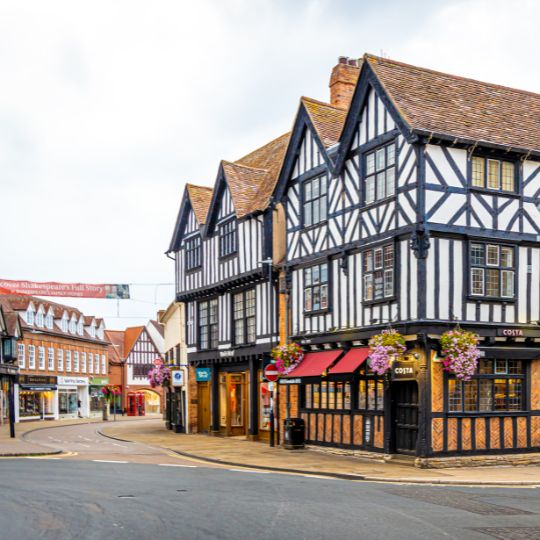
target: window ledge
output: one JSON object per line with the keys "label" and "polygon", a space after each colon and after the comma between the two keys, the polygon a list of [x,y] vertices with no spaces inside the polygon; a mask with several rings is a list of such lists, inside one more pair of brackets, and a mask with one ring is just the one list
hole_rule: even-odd
{"label": "window ledge", "polygon": [[228,262],[228,261],[233,259],[238,255],[238,251],[235,251],[231,253],[226,255],[220,255],[219,258],[219,262]]}
{"label": "window ledge", "polygon": [[397,194],[394,194],[394,195],[378,200],[368,203],[364,203],[360,209],[363,210],[368,210],[382,204],[385,204],[389,202],[397,201]]}
{"label": "window ledge", "polygon": [[381,299],[371,300],[363,300],[362,303],[365,306],[370,306],[374,305],[390,303],[395,302],[397,301],[397,297],[394,293],[394,295]]}
{"label": "window ledge", "polygon": [[522,194],[510,191],[504,191],[500,189],[495,189],[483,188],[475,186],[469,185],[469,190],[472,192],[476,192],[493,196],[503,196],[520,199],[521,195]]}
{"label": "window ledge", "polygon": [[516,411],[507,411],[502,410],[498,411],[482,411],[460,412],[446,412],[447,417],[485,417],[518,416],[526,416],[530,414],[530,410]]}
{"label": "window ledge", "polygon": [[305,311],[304,309],[303,313],[305,317],[316,316],[322,315],[330,313],[330,309],[328,308],[319,310]]}
{"label": "window ledge", "polygon": [[516,303],[516,298],[490,297],[470,295],[470,294],[466,296],[466,300],[470,302],[481,303],[514,304]]}
{"label": "window ledge", "polygon": [[185,274],[186,275],[188,275],[196,273],[202,270],[202,264],[198,266],[188,269],[186,269]]}
{"label": "window ledge", "polygon": [[303,224],[301,231],[302,233],[307,232],[309,232],[318,228],[324,225],[328,225],[328,217],[326,220],[318,222],[318,223],[310,225],[311,226],[304,226]]}

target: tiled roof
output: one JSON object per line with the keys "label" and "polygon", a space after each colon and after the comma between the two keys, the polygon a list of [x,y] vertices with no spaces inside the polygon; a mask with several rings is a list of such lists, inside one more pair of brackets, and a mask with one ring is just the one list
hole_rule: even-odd
{"label": "tiled roof", "polygon": [[110,343],[109,348],[109,358],[114,361],[119,362],[124,360],[124,348],[125,332],[116,330],[106,330],[105,333],[107,339]]}
{"label": "tiled roof", "polygon": [[347,114],[347,110],[333,106],[327,103],[322,102],[306,97],[302,97],[301,102],[304,106],[316,131],[324,146],[327,148],[334,145],[339,142],[340,137],[345,121]]}
{"label": "tiled roof", "polygon": [[127,357],[141,334],[145,328],[144,326],[139,326],[135,327],[126,328],[124,332],[124,353],[125,357]]}
{"label": "tiled roof", "polygon": [[149,323],[150,324],[154,327],[161,336],[164,337],[164,325],[155,320],[150,320]]}
{"label": "tiled roof", "polygon": [[290,133],[286,133],[247,155],[239,159],[233,163],[224,161],[222,163],[227,180],[237,217],[241,218],[250,213],[264,210],[268,205],[271,196],[274,190],[288,145]]}
{"label": "tiled roof", "polygon": [[516,149],[540,151],[540,94],[506,87],[422,68],[366,54],[364,58],[369,64],[406,123],[414,130],[456,138],[510,147]]}
{"label": "tiled roof", "polygon": [[212,188],[203,186],[198,186],[188,183],[186,186],[190,201],[197,220],[200,225],[205,224],[209,207],[212,197]]}

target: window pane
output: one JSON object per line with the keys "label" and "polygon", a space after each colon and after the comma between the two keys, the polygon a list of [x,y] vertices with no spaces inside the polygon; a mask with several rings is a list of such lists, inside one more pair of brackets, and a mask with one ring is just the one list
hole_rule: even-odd
{"label": "window pane", "polygon": [[364,300],[368,301],[373,300],[373,276],[372,274],[368,274],[364,276]]}
{"label": "window pane", "polygon": [[450,379],[448,382],[448,408],[450,412],[462,412],[462,383],[454,379]]}
{"label": "window pane", "polygon": [[316,266],[312,267],[312,283],[314,284],[318,284],[320,279],[320,270],[319,266]]}
{"label": "window pane", "polygon": [[344,386],[344,399],[343,408],[346,409],[351,409],[351,387],[350,383],[345,383]]}
{"label": "window pane", "polygon": [[393,269],[389,269],[384,271],[384,296],[387,297],[392,296],[394,287],[393,286]]}
{"label": "window pane", "polygon": [[328,407],[327,396],[328,395],[327,388],[327,382],[323,381],[322,383],[321,381],[321,388],[320,392],[321,394],[320,403],[320,407],[324,409]]}
{"label": "window pane", "polygon": [[386,186],[386,184],[385,173],[383,172],[377,174],[377,194],[376,196],[378,200],[385,198]]}
{"label": "window pane", "polygon": [[327,192],[327,178],[326,176],[322,176],[320,179],[320,193],[321,195],[325,195]]}
{"label": "window pane", "polygon": [[496,360],[495,363],[495,374],[506,374],[507,372],[507,361],[505,360]]}
{"label": "window pane", "polygon": [[368,176],[366,179],[366,203],[370,203],[374,202],[375,198],[375,175],[371,175],[373,176]]}
{"label": "window pane", "polygon": [[514,284],[514,271],[504,270],[501,273],[501,296],[504,297],[510,298],[514,296],[513,286]]}
{"label": "window pane", "polygon": [[464,381],[464,411],[477,411],[477,380]]}
{"label": "window pane", "polygon": [[489,360],[480,360],[479,367],[479,373],[482,374],[493,374],[493,361]]}
{"label": "window pane", "polygon": [[311,389],[312,389],[311,385],[307,384],[309,385],[305,385],[305,407],[307,408],[311,408],[312,406],[312,394]]}
{"label": "window pane", "polygon": [[375,171],[375,153],[371,153],[366,156],[366,174],[369,175],[374,173]]}
{"label": "window pane", "polygon": [[471,271],[471,293],[475,295],[484,295],[484,269],[474,268]]}
{"label": "window pane", "polygon": [[374,281],[374,295],[375,299],[379,299],[383,298],[384,287],[383,278],[383,273],[382,271],[378,271],[373,273]]}
{"label": "window pane", "polygon": [[492,410],[492,381],[488,379],[478,381],[480,384],[479,407],[479,411],[488,411]]}
{"label": "window pane", "polygon": [[500,189],[500,162],[496,160],[488,160],[488,188],[493,189]]}
{"label": "window pane", "polygon": [[391,166],[395,164],[395,144],[391,144],[387,146],[387,167]]}
{"label": "window pane", "polygon": [[499,246],[493,245],[488,245],[487,248],[487,253],[486,264],[492,266],[498,266],[499,264]]}
{"label": "window pane", "polygon": [[311,272],[311,268],[308,268],[304,270],[304,276],[305,286],[309,286],[312,284],[311,277],[312,273]]}
{"label": "window pane", "polygon": [[321,285],[320,290],[320,308],[325,310],[328,306],[328,289],[327,285]]}
{"label": "window pane", "polygon": [[319,384],[314,384],[313,387],[313,397],[312,395],[313,401],[313,408],[319,408],[320,406],[320,389]]}
{"label": "window pane", "polygon": [[361,380],[359,381],[358,400],[358,408],[361,409],[365,409],[366,407],[366,380]]}
{"label": "window pane", "polygon": [[313,310],[317,310],[321,309],[321,300],[320,287],[315,285],[312,289],[312,308]]}
{"label": "window pane", "polygon": [[395,171],[394,167],[392,167],[386,170],[386,196],[389,197],[394,195],[395,193]]}
{"label": "window pane", "polygon": [[484,187],[484,164],[485,162],[483,158],[477,157],[473,157],[472,162],[472,185],[478,187]]}
{"label": "window pane", "polygon": [[312,292],[311,288],[307,288],[304,292],[304,307],[305,311],[311,311],[312,309]]}
{"label": "window pane", "polygon": [[501,259],[500,264],[502,267],[509,268],[513,267],[513,248],[509,247],[501,247]]}
{"label": "window pane", "polygon": [[305,226],[310,226],[312,223],[312,207],[311,203],[308,203],[304,205],[304,222]]}
{"label": "window pane", "polygon": [[500,296],[499,277],[499,270],[491,269],[486,269],[486,296]]}
{"label": "window pane", "polygon": [[514,375],[518,374],[522,374],[524,373],[523,366],[523,362],[519,360],[508,360],[507,365],[507,370],[508,374]]}
{"label": "window pane", "polygon": [[502,179],[501,186],[502,190],[507,191],[515,191],[514,172],[514,164],[509,162],[502,162]]}
{"label": "window pane", "polygon": [[312,199],[311,182],[306,182],[304,185],[304,189],[305,201],[309,201]]}
{"label": "window pane", "polygon": [[386,164],[385,163],[385,148],[382,148],[376,151],[376,170],[379,171],[385,168]]}
{"label": "window pane", "polygon": [[383,267],[383,251],[380,247],[379,249],[374,250],[374,265],[375,269],[379,269]]}
{"label": "window pane", "polygon": [[508,379],[508,410],[522,410],[522,383],[521,379]]}
{"label": "window pane", "polygon": [[481,244],[471,244],[471,249],[470,253],[471,259],[471,264],[476,265],[484,265],[484,246]]}
{"label": "window pane", "polygon": [[312,224],[316,224],[320,222],[320,207],[317,200],[312,205]]}
{"label": "window pane", "polygon": [[506,410],[506,401],[507,381],[504,379],[495,379],[494,384],[494,410]]}
{"label": "window pane", "polygon": [[363,261],[364,265],[363,266],[364,272],[371,272],[373,269],[373,255],[372,251],[369,251],[364,253],[363,257]]}
{"label": "window pane", "polygon": [[326,196],[322,196],[319,201],[320,211],[319,213],[321,222],[326,220],[327,218],[327,198]]}
{"label": "window pane", "polygon": [[394,250],[393,245],[389,245],[384,247],[384,268],[393,267],[393,260]]}
{"label": "window pane", "polygon": [[377,410],[382,411],[384,408],[384,389],[383,382],[381,381],[377,381],[376,387],[377,391],[377,395],[376,406]]}
{"label": "window pane", "polygon": [[376,381],[374,380],[368,380],[367,383],[367,408],[370,410],[374,410],[376,405],[376,398],[375,389]]}
{"label": "window pane", "polygon": [[328,280],[328,265],[326,264],[321,264],[320,267],[320,279],[321,283],[326,283]]}
{"label": "window pane", "polygon": [[328,408],[331,409],[335,409],[335,382],[329,382],[328,385]]}
{"label": "window pane", "polygon": [[336,409],[343,409],[343,383],[336,383]]}
{"label": "window pane", "polygon": [[319,178],[316,178],[312,180],[311,185],[312,198],[314,199],[319,197],[320,193],[319,188]]}

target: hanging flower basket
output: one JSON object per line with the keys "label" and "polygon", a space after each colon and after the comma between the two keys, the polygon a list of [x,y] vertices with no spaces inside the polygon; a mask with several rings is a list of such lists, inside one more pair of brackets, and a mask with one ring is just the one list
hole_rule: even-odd
{"label": "hanging flower basket", "polygon": [[159,364],[153,368],[148,371],[147,378],[149,383],[152,388],[155,388],[159,386],[166,387],[170,385],[171,377],[171,373],[169,367],[163,364]]}
{"label": "hanging flower basket", "polygon": [[393,329],[387,329],[378,334],[373,336],[369,341],[370,350],[369,354],[371,370],[378,375],[384,375],[390,370],[392,359],[397,355],[401,355],[406,349],[404,337],[400,333]]}
{"label": "hanging flower basket", "polygon": [[121,390],[120,387],[113,385],[109,385],[101,388],[101,392],[103,396],[107,402],[110,402],[113,397],[121,394]]}
{"label": "hanging flower basket", "polygon": [[463,330],[459,328],[445,332],[441,337],[440,342],[443,359],[444,370],[455,375],[457,379],[468,381],[475,373],[477,369],[480,352],[477,347],[479,336],[475,333]]}
{"label": "hanging flower basket", "polygon": [[280,376],[286,375],[293,371],[302,361],[304,357],[303,351],[299,344],[295,343],[290,343],[275,347],[271,353],[272,358],[274,359],[276,368]]}

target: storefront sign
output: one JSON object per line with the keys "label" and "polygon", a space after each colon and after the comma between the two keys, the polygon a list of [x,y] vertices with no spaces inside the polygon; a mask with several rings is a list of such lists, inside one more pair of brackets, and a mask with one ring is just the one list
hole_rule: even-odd
{"label": "storefront sign", "polygon": [[35,375],[20,375],[18,380],[19,384],[39,386],[51,386],[57,384],[57,376]]}
{"label": "storefront sign", "polygon": [[88,386],[88,378],[86,377],[68,377],[58,376],[58,385],[82,386]]}
{"label": "storefront sign", "polygon": [[400,380],[415,379],[416,375],[415,362],[396,361],[392,366],[391,371],[393,380]]}
{"label": "storefront sign", "polygon": [[233,357],[234,355],[234,351],[232,350],[224,350],[219,352],[220,357]]}
{"label": "storefront sign", "polygon": [[497,336],[512,337],[523,337],[524,335],[524,330],[522,329],[508,328],[498,328],[497,331]]}
{"label": "storefront sign", "polygon": [[97,386],[104,386],[109,384],[109,378],[107,377],[91,377],[90,380],[90,385]]}
{"label": "storefront sign", "polygon": [[278,380],[279,384],[283,385],[300,384],[302,383],[301,378],[283,378]]}
{"label": "storefront sign", "polygon": [[211,373],[211,369],[209,368],[196,368],[196,382],[205,382],[210,381]]}
{"label": "storefront sign", "polygon": [[180,387],[184,385],[184,371],[180,369],[172,369],[171,372],[171,383],[173,387]]}

